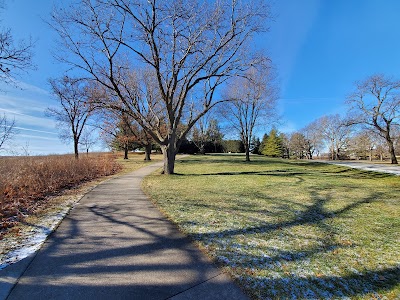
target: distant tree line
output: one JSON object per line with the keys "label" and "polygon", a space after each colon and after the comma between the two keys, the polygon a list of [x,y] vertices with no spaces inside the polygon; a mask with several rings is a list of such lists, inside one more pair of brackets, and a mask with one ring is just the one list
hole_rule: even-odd
{"label": "distant tree line", "polygon": [[[237,121],[234,109],[238,109],[239,105],[232,99],[232,109],[228,115],[226,104],[224,108],[224,114],[205,114],[194,126],[182,141],[178,151],[184,153],[197,154],[214,153],[250,153],[276,157],[302,159],[311,159],[325,155],[331,160],[348,159],[381,159],[389,158],[395,162],[391,151],[394,150],[394,159],[400,153],[400,129],[395,118],[387,126],[379,125],[384,129],[383,134],[374,126],[373,115],[371,124],[363,124],[364,120],[360,114],[355,114],[353,109],[345,118],[338,115],[325,115],[309,123],[305,128],[289,134],[281,133],[274,129],[264,135],[261,140],[252,133],[248,135],[242,134],[246,128],[230,126]],[[81,85],[78,81],[67,78],[56,81],[51,81],[55,95],[58,95],[64,114],[57,119],[68,126],[70,134],[64,134],[67,138],[74,137],[74,141],[82,135],[86,136],[81,141],[74,144],[87,144],[87,151],[90,146],[89,134],[82,129],[87,117],[92,118],[95,125],[100,131],[102,140],[111,149],[124,151],[124,158],[128,158],[129,151],[140,149],[145,152],[145,159],[150,160],[151,151],[161,151],[159,144],[144,130],[133,117],[118,110],[108,110],[88,104],[87,98],[93,93],[89,85]],[[224,132],[234,133],[239,139],[224,139]],[[227,128],[221,129],[218,118],[228,124]],[[376,123],[381,124],[390,117],[382,117],[380,122],[378,117]],[[61,110],[52,109],[48,111],[54,115]],[[246,102],[241,100],[240,109],[245,107]],[[395,102],[392,106],[394,111],[399,109]],[[388,102],[389,91],[383,99]],[[379,77],[374,77],[369,79],[377,81]],[[268,112],[273,111],[273,107],[269,107]],[[244,120],[236,124],[245,124]],[[74,96],[79,96],[74,103]],[[388,143],[388,137],[393,145]],[[390,109],[386,108],[385,113]],[[62,83],[63,88],[59,87]],[[77,122],[75,127],[74,120]]]}
{"label": "distant tree line", "polygon": [[320,157],[325,154],[331,160],[349,159],[380,160],[389,159],[393,165],[398,163],[397,157],[400,153],[400,81],[381,74],[375,74],[355,83],[354,91],[347,96],[346,102],[348,106],[347,114],[343,117],[338,114],[334,115],[325,115],[313,121],[304,128],[296,132],[289,134],[278,133],[273,129],[269,134],[265,134],[257,153],[273,157],[305,159],[312,159],[316,156]]}
{"label": "distant tree line", "polygon": [[[272,129],[269,133],[265,134],[257,149],[255,146],[252,153],[265,155],[271,157],[276,157],[298,159],[312,159],[316,157],[320,158],[324,156],[329,159],[334,160],[352,159],[359,160],[377,160],[392,159],[390,150],[385,139],[375,131],[364,126],[354,126],[348,118],[342,118],[338,115],[327,115],[317,119],[301,130],[288,134],[282,133],[278,133],[276,129]],[[400,130],[393,130],[393,147],[395,150],[395,155],[400,155]],[[257,138],[253,144],[257,145]]]}

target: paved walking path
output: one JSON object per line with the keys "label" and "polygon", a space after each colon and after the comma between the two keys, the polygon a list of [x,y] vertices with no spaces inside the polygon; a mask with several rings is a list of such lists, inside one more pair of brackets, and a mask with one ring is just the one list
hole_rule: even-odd
{"label": "paved walking path", "polygon": [[224,274],[217,268],[183,235],[169,221],[164,218],[143,193],[140,188],[142,178],[159,168],[162,164],[156,163],[126,175],[104,182],[83,197],[78,204],[62,222],[31,261],[22,261],[20,266],[24,272],[6,299],[47,299],[175,299],[247,299],[240,289]]}
{"label": "paved walking path", "polygon": [[400,175],[400,167],[399,165],[379,164],[368,163],[355,161],[324,161],[320,160],[320,162],[321,162],[338,165],[343,166],[360,169],[370,171],[380,172],[393,174],[398,175]]}

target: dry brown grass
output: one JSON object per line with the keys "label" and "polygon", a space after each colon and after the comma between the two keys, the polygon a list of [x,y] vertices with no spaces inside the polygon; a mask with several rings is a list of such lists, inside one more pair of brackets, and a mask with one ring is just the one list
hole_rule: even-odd
{"label": "dry brown grass", "polygon": [[120,171],[121,167],[117,162],[114,155],[106,154],[93,154],[88,156],[82,156],[79,160],[75,160],[72,155],[32,157],[6,157],[0,158],[0,237],[11,228],[28,216],[38,212],[45,207],[46,207],[50,197],[66,189],[71,188],[85,182],[104,176],[110,175]]}

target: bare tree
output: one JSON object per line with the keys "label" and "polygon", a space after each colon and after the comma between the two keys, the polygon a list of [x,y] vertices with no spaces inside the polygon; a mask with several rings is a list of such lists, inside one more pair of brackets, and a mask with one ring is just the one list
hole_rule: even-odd
{"label": "bare tree", "polygon": [[289,144],[290,150],[290,154],[295,156],[296,158],[303,159],[306,157],[308,141],[307,140],[303,134],[299,132],[294,132],[290,137]]}
{"label": "bare tree", "polygon": [[304,136],[306,140],[306,155],[308,159],[313,159],[314,154],[315,155],[319,155],[320,152],[323,147],[324,142],[323,140],[324,138],[320,128],[318,122],[312,122],[304,128],[299,131],[304,135]]}
{"label": "bare tree", "polygon": [[351,127],[349,126],[347,121],[340,117],[337,113],[336,115],[330,115],[324,116],[311,123],[308,127],[314,128],[314,130],[318,130],[320,136],[328,145],[332,161],[340,159],[340,153],[346,149],[351,131]]}
{"label": "bare tree", "polygon": [[349,148],[353,155],[355,155],[357,160],[360,159],[365,159],[368,157],[371,162],[373,159],[373,151],[376,147],[376,143],[372,133],[368,130],[364,130],[359,132],[358,132],[350,138],[349,143]]}
{"label": "bare tree", "polygon": [[246,161],[250,161],[250,146],[254,130],[258,125],[271,123],[271,118],[275,115],[275,111],[277,96],[277,89],[270,69],[264,69],[264,73],[259,72],[253,67],[246,75],[246,77],[240,77],[236,78],[226,91],[226,98],[231,99],[220,111],[223,117],[228,120],[232,128],[240,137],[245,149]]}
{"label": "bare tree", "polygon": [[283,153],[282,157],[285,158],[290,159],[291,149],[290,140],[291,136],[290,134],[280,133],[279,137],[280,137],[282,144],[283,149]]}
{"label": "bare tree", "polygon": [[356,87],[354,92],[348,96],[347,101],[351,110],[351,118],[353,124],[364,124],[376,130],[386,141],[390,153],[392,165],[398,163],[395,153],[393,129],[400,126],[400,80],[395,80],[380,74],[369,77],[362,81],[355,83]]}
{"label": "bare tree", "polygon": [[[10,83],[15,76],[30,69],[34,69],[34,65],[32,61],[32,50],[34,46],[34,42],[30,39],[26,41],[22,40],[17,43],[15,42],[12,34],[10,28],[0,28],[0,80],[6,83]],[[0,4],[0,9],[4,9],[4,6]]]}
{"label": "bare tree", "polygon": [[85,151],[87,155],[89,154],[89,150],[95,145],[97,141],[97,137],[94,134],[95,128],[90,128],[89,130],[88,126],[85,126],[84,130],[83,130],[80,138],[79,143],[81,146]]}
{"label": "bare tree", "polygon": [[[123,110],[134,118],[140,125],[161,147],[164,157],[164,174],[174,173],[175,158],[180,145],[197,120],[223,99],[216,99],[216,90],[231,77],[245,72],[257,58],[247,59],[248,48],[254,33],[264,30],[264,20],[268,17],[269,9],[262,1],[217,1],[195,0],[164,1],[124,0],[81,0],[78,5],[73,5],[71,9],[59,9],[52,15],[52,25],[61,37],[62,49],[66,49],[68,53],[60,53],[59,59],[85,72],[106,91],[114,96],[115,102],[106,104],[110,108]],[[142,82],[151,78],[154,83],[154,97],[149,97]],[[138,78],[131,70],[149,69],[147,78]],[[154,116],[149,124],[149,114]]]}
{"label": "bare tree", "polygon": [[46,113],[49,116],[55,118],[61,131],[60,138],[66,141],[73,139],[75,158],[78,159],[79,155],[78,147],[81,136],[89,118],[93,112],[94,109],[89,100],[91,93],[89,86],[84,80],[74,78],[70,78],[65,76],[65,77],[58,79],[51,79],[49,80],[53,94],[58,100],[60,107],[51,107],[47,108]]}
{"label": "bare tree", "polygon": [[[204,116],[198,120],[198,121],[192,129],[191,136],[191,140],[199,150],[200,154],[205,154],[206,150],[216,153],[218,149],[218,145],[221,145],[223,136],[219,125],[217,119],[212,115],[208,113]],[[213,150],[210,149],[211,144],[213,146]]]}
{"label": "bare tree", "polygon": [[201,154],[205,154],[206,150],[206,144],[208,140],[208,131],[210,123],[210,114],[208,113],[199,119],[197,123],[193,126],[191,134],[191,139],[198,149]]}
{"label": "bare tree", "polygon": [[0,118],[0,150],[2,150],[7,142],[9,142],[18,132],[18,131],[15,126],[15,118],[11,120],[4,114]]}

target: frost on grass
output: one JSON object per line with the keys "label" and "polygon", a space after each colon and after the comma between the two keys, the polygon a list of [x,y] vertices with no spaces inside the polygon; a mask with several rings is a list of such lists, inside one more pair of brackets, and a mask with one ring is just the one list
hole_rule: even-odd
{"label": "frost on grass", "polygon": [[75,195],[77,196],[70,197],[56,208],[53,208],[47,212],[40,216],[35,218],[34,222],[30,223],[28,218],[20,231],[17,235],[6,236],[3,240],[0,240],[1,251],[0,254],[0,270],[5,268],[10,265],[16,263],[33,254],[40,249],[50,233],[54,230],[69,211],[72,206],[80,199],[82,195]]}
{"label": "frost on grass", "polygon": [[39,250],[41,246],[48,236],[56,226],[63,217],[63,214],[57,214],[51,218],[47,219],[46,226],[41,225],[31,229],[30,233],[30,237],[26,238],[22,243],[14,243],[15,250],[8,252],[1,256],[0,263],[0,270],[6,267],[11,264],[15,263],[25,258]]}
{"label": "frost on grass", "polygon": [[[398,203],[399,181],[388,177],[379,179],[354,171],[354,177],[326,167],[320,173],[318,165],[305,168],[303,163],[286,161],[278,167],[267,161],[259,164],[210,163],[197,165],[188,163],[181,167],[180,173],[189,175],[176,178],[157,178],[157,184],[152,184],[152,189],[158,190],[153,195],[158,205],[222,267],[256,299],[397,299],[400,292],[400,249],[398,245],[400,228]],[[273,168],[292,168],[295,175],[283,176],[284,172],[276,173]],[[239,174],[226,176],[217,175],[191,176],[195,172],[202,174],[222,173]],[[213,160],[210,156],[204,159]],[[218,161],[224,160],[219,156]]]}
{"label": "frost on grass", "polygon": [[[261,299],[330,299],[335,298],[346,299],[359,295],[363,295],[368,298],[382,298],[376,291],[395,282],[400,274],[400,268],[395,266],[385,266],[382,270],[370,271],[366,270],[360,255],[350,247],[341,247],[344,257],[347,261],[339,265],[334,260],[331,264],[328,257],[338,249],[329,242],[317,241],[305,243],[299,239],[293,240],[289,230],[278,233],[278,237],[265,238],[265,235],[245,230],[241,233],[233,235],[223,233],[210,227],[205,224],[201,225],[196,221],[185,225],[186,232],[192,232],[192,236],[203,245],[221,266],[225,267],[240,284]],[[291,243],[309,245],[293,251]]]}

